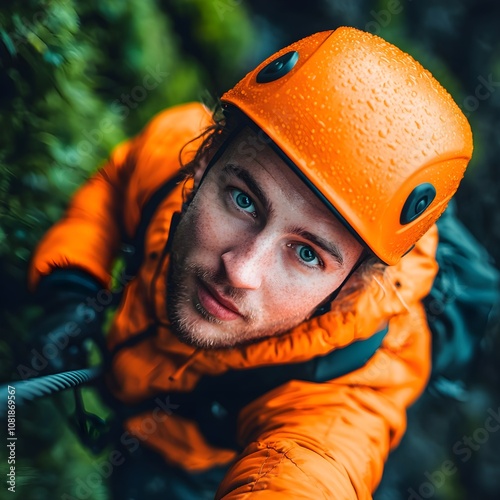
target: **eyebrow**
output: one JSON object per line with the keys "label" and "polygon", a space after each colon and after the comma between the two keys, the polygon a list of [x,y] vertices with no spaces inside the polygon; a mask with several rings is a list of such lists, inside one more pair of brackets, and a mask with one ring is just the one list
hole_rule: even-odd
{"label": "eyebrow", "polygon": [[293,227],[291,232],[303,238],[308,240],[331,255],[338,263],[342,267],[344,263],[344,259],[342,253],[337,245],[323,238],[308,231],[301,227]]}
{"label": "eyebrow", "polygon": [[265,194],[258,183],[252,175],[246,170],[242,169],[237,166],[233,164],[228,164],[223,167],[221,174],[232,175],[238,178],[244,182],[252,193],[254,195],[255,195],[261,204],[265,208],[267,216],[273,212],[273,207],[271,202]]}

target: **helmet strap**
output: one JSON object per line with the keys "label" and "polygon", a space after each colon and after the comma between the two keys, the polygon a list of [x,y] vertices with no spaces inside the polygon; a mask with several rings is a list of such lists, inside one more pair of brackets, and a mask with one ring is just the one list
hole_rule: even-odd
{"label": "helmet strap", "polygon": [[315,310],[309,319],[320,316],[327,313],[331,310],[331,304],[336,298],[346,283],[349,279],[356,271],[367,259],[371,255],[366,249],[361,252],[361,254],[356,262],[342,282],[337,289],[332,292]]}

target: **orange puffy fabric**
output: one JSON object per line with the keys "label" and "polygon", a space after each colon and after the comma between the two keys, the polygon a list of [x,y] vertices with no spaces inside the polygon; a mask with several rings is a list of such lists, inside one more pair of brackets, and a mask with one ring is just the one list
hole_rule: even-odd
{"label": "orange puffy fabric", "polygon": [[[145,258],[136,277],[129,283],[110,330],[108,341],[110,349],[152,328],[155,334],[117,352],[109,374],[109,386],[118,400],[130,404],[176,391],[191,392],[203,376],[276,364],[302,362],[346,346],[356,340],[368,338],[388,324],[389,331],[377,352],[362,368],[331,381],[320,383],[292,380],[255,399],[240,412],[237,424],[237,439],[243,451],[217,447],[207,442],[197,422],[172,412],[168,418],[155,420],[155,428],[143,442],[162,455],[167,463],[178,465],[189,471],[201,471],[217,465],[229,465],[229,471],[219,488],[216,498],[228,500],[267,498],[304,498],[369,499],[381,478],[384,462],[391,448],[397,445],[405,429],[407,408],[424,390],[430,371],[430,335],[421,300],[430,290],[437,268],[434,256],[437,243],[437,230],[435,225],[396,266],[388,268],[382,280],[377,280],[357,295],[352,309],[347,314],[333,311],[304,323],[284,335],[231,349],[210,350],[196,349],[180,342],[170,331],[165,307],[168,254],[162,253],[167,241],[172,214],[182,207],[182,188],[180,184],[159,205],[146,233]],[[155,117],[140,135],[116,148],[109,161],[76,194],[64,218],[50,230],[40,244],[32,260],[30,281],[33,288],[40,277],[56,268],[77,267],[88,271],[105,286],[109,285],[111,267],[119,249],[122,230],[132,236],[139,222],[142,209],[155,190],[178,170],[180,149],[211,123],[211,115],[201,104],[191,103],[167,110]],[[128,420],[125,426],[132,435],[143,436],[145,420],[155,418],[154,411],[147,411]],[[185,162],[200,143],[195,141],[183,153]]]}

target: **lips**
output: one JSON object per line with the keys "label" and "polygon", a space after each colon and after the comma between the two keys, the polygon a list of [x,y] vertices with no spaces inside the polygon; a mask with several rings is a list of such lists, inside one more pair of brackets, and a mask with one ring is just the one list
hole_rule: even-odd
{"label": "lips", "polygon": [[198,298],[203,308],[212,316],[223,321],[231,321],[242,317],[236,305],[229,299],[224,297],[212,287],[204,282],[198,281]]}

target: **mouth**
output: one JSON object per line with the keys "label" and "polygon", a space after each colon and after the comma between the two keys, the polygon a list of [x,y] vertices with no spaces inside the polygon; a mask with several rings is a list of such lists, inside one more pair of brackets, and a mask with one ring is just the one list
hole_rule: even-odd
{"label": "mouth", "polygon": [[223,296],[214,288],[208,284],[198,279],[197,282],[197,293],[200,304],[208,314],[221,321],[231,321],[242,317],[242,315],[233,301]]}

